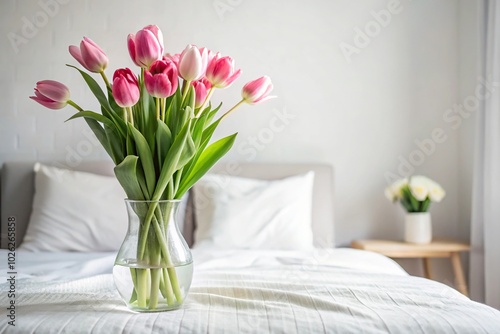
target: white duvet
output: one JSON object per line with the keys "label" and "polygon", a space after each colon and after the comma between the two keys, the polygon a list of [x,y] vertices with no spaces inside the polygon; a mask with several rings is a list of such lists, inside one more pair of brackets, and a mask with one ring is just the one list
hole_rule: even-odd
{"label": "white duvet", "polygon": [[[115,254],[103,253],[16,253],[16,310],[15,327],[8,324],[10,319],[3,315],[0,319],[0,331],[8,333],[418,333],[500,333],[500,312],[484,305],[473,302],[456,291],[442,284],[421,278],[408,276],[396,263],[378,254],[349,249],[317,250],[308,253],[287,251],[218,251],[206,249],[197,249],[192,252],[196,263],[193,282],[189,295],[181,309],[169,312],[142,314],[131,312],[124,305],[114,287],[111,273]],[[4,314],[11,300],[7,294],[11,286],[8,282],[7,251],[1,250],[0,255],[1,303]]]}

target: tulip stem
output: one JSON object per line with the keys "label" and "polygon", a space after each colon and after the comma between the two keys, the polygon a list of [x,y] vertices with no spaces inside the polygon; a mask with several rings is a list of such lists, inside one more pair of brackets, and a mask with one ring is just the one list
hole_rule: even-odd
{"label": "tulip stem", "polygon": [[134,125],[134,120],[133,116],[132,109],[131,107],[127,107],[129,115],[129,120],[132,125],[133,127]]}
{"label": "tulip stem", "polygon": [[128,114],[127,109],[128,108],[123,108],[123,118],[126,124],[127,122],[128,124],[128,117],[127,112]]}
{"label": "tulip stem", "polygon": [[202,112],[206,105],[209,101],[213,93],[214,89],[214,87],[211,87],[203,103],[199,109],[196,117],[201,116],[201,113],[199,116],[198,113]]}
{"label": "tulip stem", "polygon": [[166,102],[166,98],[162,98],[160,101],[161,105],[161,119],[164,123],[165,121],[165,116]]}
{"label": "tulip stem", "polygon": [[83,111],[83,109],[74,102],[72,100],[68,100],[67,103],[79,111]]}
{"label": "tulip stem", "polygon": [[101,71],[100,73],[106,85],[110,90],[111,88],[111,86],[108,80],[106,75],[105,75],[104,71]]}
{"label": "tulip stem", "polygon": [[242,104],[245,103],[245,99],[243,99],[239,102],[224,114],[222,115],[220,119],[222,120],[223,119],[226,117],[237,108]]}
{"label": "tulip stem", "polygon": [[156,97],[158,98],[155,98],[156,106],[156,118],[159,119],[160,119],[160,98]]}
{"label": "tulip stem", "polygon": [[185,99],[189,90],[189,87],[191,83],[191,81],[186,80],[185,82],[184,80],[183,91],[182,97],[182,101],[183,103]]}

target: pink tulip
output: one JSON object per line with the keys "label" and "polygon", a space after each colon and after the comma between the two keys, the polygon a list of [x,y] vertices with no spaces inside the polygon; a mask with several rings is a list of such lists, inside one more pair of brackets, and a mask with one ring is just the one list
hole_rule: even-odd
{"label": "pink tulip", "polygon": [[84,37],[80,44],[80,48],[73,45],[69,46],[69,51],[72,56],[84,67],[88,70],[92,72],[97,73],[103,72],[106,68],[109,60],[107,56],[101,48],[89,38]]}
{"label": "pink tulip", "polygon": [[178,85],[178,76],[177,69],[173,61],[167,60],[158,60],[151,64],[150,69],[145,71],[144,75],[144,79],[146,88],[150,95],[157,98],[164,98],[168,97],[172,95],[176,92]]}
{"label": "pink tulip", "polygon": [[155,25],[149,25],[137,32],[137,35],[131,34],[128,35],[128,48],[130,56],[136,65],[147,69],[154,61],[162,59],[163,51],[164,53],[163,38],[161,30]]}
{"label": "pink tulip", "polygon": [[212,86],[210,82],[205,78],[202,78],[202,79],[195,81],[191,83],[193,86],[195,90],[195,107],[198,108],[203,105],[205,101],[208,94],[208,92]]}
{"label": "pink tulip", "polygon": [[205,75],[207,65],[208,55],[208,50],[206,49],[200,50],[195,46],[189,44],[181,54],[179,61],[179,73],[182,78],[187,81],[194,81],[199,79]]}
{"label": "pink tulip", "polygon": [[234,60],[230,57],[221,57],[218,52],[217,55],[212,59],[207,68],[206,73],[206,77],[214,87],[219,88],[225,88],[231,85],[241,74],[241,70],[239,69],[235,72],[234,65]]}
{"label": "pink tulip", "polygon": [[202,55],[205,51],[206,49],[207,57],[207,67],[208,65],[216,55],[217,54],[213,51],[207,48],[203,47],[199,48],[200,52]]}
{"label": "pink tulip", "polygon": [[242,97],[244,101],[250,104],[255,104],[277,97],[275,96],[268,96],[271,91],[272,91],[273,87],[271,80],[268,76],[263,76],[255,80],[251,81],[244,85],[242,92]]}
{"label": "pink tulip", "polygon": [[162,59],[164,60],[168,60],[172,61],[175,65],[178,70],[180,55],[179,53],[175,54],[166,53],[168,54],[164,55]]}
{"label": "pink tulip", "polygon": [[46,107],[52,109],[60,109],[66,106],[70,98],[70,92],[67,86],[63,84],[56,81],[50,80],[45,80],[43,81],[37,82],[35,90],[35,96],[30,96],[30,98],[41,104]]}
{"label": "pink tulip", "polygon": [[136,104],[139,100],[140,94],[137,78],[128,67],[123,69],[119,69],[114,72],[113,78],[112,93],[117,104],[121,107],[130,107]]}

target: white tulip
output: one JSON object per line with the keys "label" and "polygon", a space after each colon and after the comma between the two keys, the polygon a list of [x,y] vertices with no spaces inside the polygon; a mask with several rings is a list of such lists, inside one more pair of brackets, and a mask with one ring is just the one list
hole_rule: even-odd
{"label": "white tulip", "polygon": [[439,202],[444,198],[446,194],[443,188],[437,184],[430,188],[429,193],[429,197],[431,201],[435,202]]}
{"label": "white tulip", "polygon": [[417,176],[411,178],[410,181],[409,185],[410,191],[414,198],[418,201],[424,201],[427,197],[429,194],[428,179],[424,177]]}
{"label": "white tulip", "polygon": [[405,178],[396,181],[385,189],[385,196],[390,200],[394,202],[400,199],[401,199],[402,195],[401,189],[406,185],[408,184],[408,180],[409,179]]}
{"label": "white tulip", "polygon": [[408,185],[408,179],[406,178],[396,181],[393,185],[393,190],[397,197],[397,199],[400,199],[402,196],[402,188]]}

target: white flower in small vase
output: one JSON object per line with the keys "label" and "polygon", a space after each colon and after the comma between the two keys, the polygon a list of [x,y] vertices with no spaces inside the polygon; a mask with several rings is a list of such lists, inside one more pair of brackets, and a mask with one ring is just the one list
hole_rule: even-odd
{"label": "white flower in small vase", "polygon": [[439,202],[445,197],[445,191],[438,183],[424,176],[413,176],[408,179],[404,178],[396,181],[385,189],[385,194],[388,199],[394,202],[399,201],[406,211],[405,222],[405,241],[415,243],[429,243],[432,239],[432,232],[431,217],[428,211],[431,202]]}

